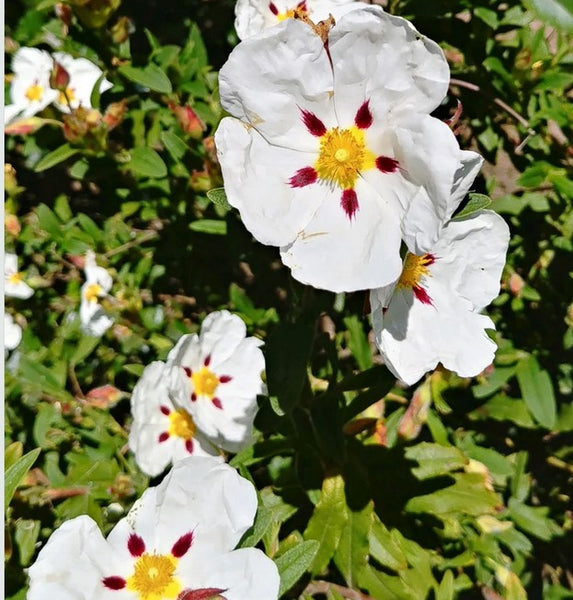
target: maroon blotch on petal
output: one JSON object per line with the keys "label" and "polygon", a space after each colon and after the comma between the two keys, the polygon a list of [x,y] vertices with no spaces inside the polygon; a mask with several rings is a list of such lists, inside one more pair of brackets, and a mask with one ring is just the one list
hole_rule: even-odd
{"label": "maroon blotch on petal", "polygon": [[221,400],[217,398],[213,398],[212,401],[213,404],[216,408],[221,409],[223,408]]}
{"label": "maroon blotch on petal", "polygon": [[370,110],[369,105],[369,100],[366,100],[360,107],[357,112],[355,116],[355,124],[358,128],[362,129],[366,129],[370,127],[373,121],[373,116]]}
{"label": "maroon blotch on petal", "polygon": [[300,188],[310,185],[316,182],[318,178],[318,175],[316,171],[313,167],[305,167],[300,169],[290,178],[289,182],[291,187]]}
{"label": "maroon blotch on petal", "polygon": [[300,109],[301,111],[303,121],[308,131],[313,135],[317,137],[321,137],[325,134],[327,130],[325,126],[321,120],[313,113],[304,109]]}
{"label": "maroon blotch on petal", "polygon": [[109,589],[114,590],[120,590],[126,587],[126,580],[118,576],[111,576],[109,577],[105,577],[102,581],[103,585]]}
{"label": "maroon blotch on petal", "polygon": [[229,382],[232,380],[232,376],[227,375],[223,375],[219,377],[219,382],[224,384]]}
{"label": "maroon blotch on petal", "polygon": [[226,589],[212,588],[204,588],[200,589],[192,590],[188,589],[184,590],[178,595],[177,600],[208,600],[212,598],[217,598],[221,597],[221,594],[226,591]]}
{"label": "maroon blotch on petal", "polygon": [[167,416],[168,415],[169,415],[171,411],[170,410],[169,408],[163,405],[161,405],[160,408],[161,413]]}
{"label": "maroon blotch on petal", "polygon": [[191,377],[192,373],[192,370],[188,367],[183,367],[183,369],[187,377]]}
{"label": "maroon blotch on petal", "polygon": [[352,189],[347,189],[343,191],[341,199],[341,206],[347,215],[349,219],[352,219],[359,206],[358,200],[356,192]]}
{"label": "maroon blotch on petal", "polygon": [[132,533],[129,538],[127,546],[129,551],[132,556],[137,557],[142,555],[145,551],[145,543],[143,539],[139,535]]}
{"label": "maroon blotch on petal", "polygon": [[180,558],[187,553],[193,542],[193,532],[188,532],[177,540],[173,546],[171,550],[171,554],[176,558]]}
{"label": "maroon blotch on petal", "polygon": [[273,2],[270,2],[269,4],[269,8],[272,13],[276,16],[279,12],[277,8]]}
{"label": "maroon blotch on petal", "polygon": [[399,168],[399,162],[391,157],[384,156],[380,156],[376,158],[376,167],[383,173],[392,173],[396,172]]}
{"label": "maroon blotch on petal", "polygon": [[185,445],[186,451],[190,454],[192,454],[193,450],[193,440],[191,439],[189,439],[185,441]]}
{"label": "maroon blotch on petal", "polygon": [[211,361],[211,355],[207,355],[205,359],[204,360],[204,366],[207,367],[208,367]]}
{"label": "maroon blotch on petal", "polygon": [[432,300],[427,291],[423,287],[416,285],[412,289],[415,296],[418,300],[424,304],[432,305]]}
{"label": "maroon blotch on petal", "polygon": [[170,436],[168,432],[162,432],[158,437],[158,442],[161,443],[166,441]]}
{"label": "maroon blotch on petal", "polygon": [[194,391],[191,395],[191,401],[193,401],[193,402],[197,400],[197,396],[195,392]]}
{"label": "maroon blotch on petal", "polygon": [[302,0],[302,1],[298,3],[296,8],[299,10],[306,12],[308,12],[306,1],[307,0]]}

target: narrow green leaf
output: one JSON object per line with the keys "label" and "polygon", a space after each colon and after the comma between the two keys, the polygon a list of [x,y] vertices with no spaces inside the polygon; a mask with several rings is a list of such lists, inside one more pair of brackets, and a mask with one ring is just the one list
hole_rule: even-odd
{"label": "narrow green leaf", "polygon": [[20,519],[17,520],[15,527],[15,533],[14,538],[19,550],[20,565],[27,566],[34,555],[35,547],[40,531],[40,520]]}
{"label": "narrow green leaf", "polygon": [[373,522],[369,533],[370,553],[380,564],[393,570],[398,571],[407,569],[408,563],[404,553],[393,537],[377,515],[373,513],[372,518]]}
{"label": "narrow green leaf", "polygon": [[162,131],[160,135],[161,140],[167,150],[171,155],[175,161],[179,161],[185,154],[187,150],[187,146],[184,141],[171,131]]}
{"label": "narrow green leaf", "polygon": [[552,383],[548,372],[542,369],[534,356],[528,356],[518,364],[516,372],[517,378],[521,391],[523,399],[532,416],[544,427],[551,429],[555,426],[557,409]]}
{"label": "narrow green leaf", "polygon": [[144,370],[144,365],[135,363],[131,363],[133,364],[127,364],[123,366],[123,369],[128,372],[139,377],[141,376]]}
{"label": "narrow green leaf", "polygon": [[436,600],[454,600],[454,579],[453,574],[451,570],[447,570],[442,580],[436,593]]}
{"label": "narrow green leaf", "polygon": [[217,206],[223,209],[228,210],[232,208],[228,202],[224,188],[216,188],[209,190],[206,194],[208,199],[212,202]]}
{"label": "narrow green leaf", "polygon": [[50,235],[54,240],[58,241],[62,239],[63,235],[61,228],[61,222],[47,205],[41,203],[36,210],[40,227]]}
{"label": "narrow green leaf", "polygon": [[119,68],[119,73],[131,81],[135,83],[160,93],[168,94],[172,92],[172,86],[170,81],[166,74],[157,66],[152,63],[143,68],[134,67],[130,65],[126,65]]}
{"label": "narrow green leaf", "polygon": [[371,367],[373,363],[372,354],[366,333],[365,334],[363,323],[356,315],[352,315],[343,319],[349,334],[348,346],[358,365],[362,372]]}
{"label": "narrow green leaf", "polygon": [[488,207],[492,202],[488,196],[482,194],[470,193],[468,202],[466,204],[452,219],[452,221],[459,221],[467,218],[475,213]]}
{"label": "narrow green leaf", "polygon": [[66,160],[79,152],[78,148],[74,148],[69,144],[65,144],[42,157],[34,167],[34,172],[42,172]]}
{"label": "narrow green leaf", "polygon": [[144,177],[159,178],[164,178],[167,174],[167,168],[164,161],[156,151],[147,147],[138,147],[130,151],[131,159],[128,164],[128,167],[135,173]]}
{"label": "narrow green leaf", "polygon": [[298,581],[311,565],[319,548],[320,543],[312,539],[301,543],[286,552],[277,558],[275,562],[279,571],[280,579],[279,597],[288,590]]}
{"label": "narrow green leaf", "polygon": [[189,224],[189,228],[194,231],[214,235],[226,235],[227,231],[227,225],[225,221],[219,220],[204,219],[200,219]]}
{"label": "narrow green leaf", "polygon": [[23,445],[21,441],[13,442],[6,447],[4,451],[4,468],[5,470],[12,466],[16,461],[20,459],[23,454]]}
{"label": "narrow green leaf", "polygon": [[6,470],[5,475],[4,505],[5,509],[8,507],[17,488],[24,478],[40,454],[40,448],[36,448],[23,456]]}
{"label": "narrow green leaf", "polygon": [[93,86],[92,91],[90,97],[90,102],[92,107],[96,109],[100,109],[100,95],[101,97],[100,87],[105,78],[105,73],[102,73]]}

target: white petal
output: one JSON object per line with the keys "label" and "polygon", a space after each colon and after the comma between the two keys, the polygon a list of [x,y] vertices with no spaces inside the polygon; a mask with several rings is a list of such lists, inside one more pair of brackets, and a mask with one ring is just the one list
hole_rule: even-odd
{"label": "white petal", "polygon": [[100,337],[113,325],[113,319],[109,317],[99,303],[95,301],[89,301],[84,298],[85,289],[88,284],[87,281],[81,288],[82,298],[80,306],[80,320],[82,330],[89,335]]}
{"label": "white petal", "polygon": [[374,120],[387,118],[395,109],[428,113],[435,109],[446,95],[449,82],[449,69],[442,51],[436,43],[420,35],[410,23],[403,18],[387,15],[379,6],[369,6],[348,13],[338,20],[335,26],[329,33],[329,47],[333,65],[335,86],[334,95],[337,113],[341,126],[346,127],[353,122],[357,109],[364,100],[370,100]]}
{"label": "white petal", "polygon": [[20,344],[22,337],[22,330],[20,326],[15,322],[11,314],[4,313],[4,343],[5,349],[9,350],[13,350]]}
{"label": "white petal", "polygon": [[91,284],[97,284],[101,286],[103,293],[99,295],[101,296],[105,295],[111,288],[113,284],[113,279],[106,269],[97,265],[95,261],[95,254],[91,251],[87,251],[86,256],[84,270],[86,278],[86,283]]}
{"label": "white petal", "polygon": [[294,189],[289,182],[299,169],[313,166],[318,156],[318,142],[315,137],[311,140],[316,147],[316,153],[299,152],[269,145],[255,129],[234,118],[224,118],[215,135],[218,156],[222,169],[226,194],[230,204],[238,209],[245,226],[259,242],[276,246],[285,245],[293,241],[299,231],[307,224],[325,195],[324,189],[316,184]]}
{"label": "white petal", "polygon": [[201,327],[200,340],[202,355],[211,357],[211,361],[210,366],[215,369],[220,364],[236,353],[237,349],[246,336],[247,332],[245,323],[239,316],[231,314],[229,311],[223,310],[210,313],[204,320]]}
{"label": "white petal", "polygon": [[36,48],[26,47],[21,47],[14,55],[12,62],[12,71],[17,75],[24,75],[31,72],[36,73],[44,72],[50,74],[53,64],[52,58],[48,52]]}
{"label": "white petal", "polygon": [[4,258],[4,270],[5,276],[16,274],[18,271],[18,258],[16,254],[6,252]]}
{"label": "white petal", "polygon": [[219,74],[221,105],[232,115],[253,126],[270,144],[303,151],[315,151],[316,139],[307,130],[303,122],[301,109],[312,111],[324,124],[327,128],[336,125],[332,96],[333,82],[330,64],[321,40],[306,23],[287,18],[280,24],[244,41],[233,50]]}
{"label": "white petal", "polygon": [[456,209],[469,191],[476,177],[480,170],[484,160],[483,157],[472,151],[460,151],[460,164],[454,176],[454,180],[451,193],[452,197],[449,203]]}
{"label": "white petal", "polygon": [[291,268],[293,277],[304,283],[336,292],[351,291],[379,287],[393,281],[399,276],[401,269],[399,250],[401,242],[398,216],[388,202],[378,195],[366,181],[358,178],[355,189],[360,207],[350,219],[340,205],[341,190],[331,191],[331,197],[323,203],[310,222],[300,233],[295,241],[289,246],[280,249],[283,263]]}
{"label": "white petal", "polygon": [[12,283],[9,281],[5,281],[4,292],[7,297],[14,297],[22,299],[28,299],[34,294],[34,290],[27,284],[23,280],[16,283]]}
{"label": "white petal", "polygon": [[4,125],[5,127],[9,124],[16,120],[25,107],[24,105],[16,104],[10,104],[5,106],[4,107]]}

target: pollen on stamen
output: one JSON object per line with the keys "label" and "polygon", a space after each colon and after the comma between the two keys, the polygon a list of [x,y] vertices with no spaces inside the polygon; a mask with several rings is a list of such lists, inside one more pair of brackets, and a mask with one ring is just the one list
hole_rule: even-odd
{"label": "pollen on stamen", "polygon": [[218,398],[213,398],[212,401],[213,405],[217,408],[222,410],[223,408],[221,400]]}
{"label": "pollen on stamen", "polygon": [[171,554],[176,558],[180,558],[187,553],[193,542],[193,532],[188,532],[177,540],[173,546],[171,550]]}
{"label": "pollen on stamen", "polygon": [[276,16],[280,13],[279,12],[276,6],[273,2],[270,2],[269,4],[269,8],[272,13]]}
{"label": "pollen on stamen", "polygon": [[170,437],[168,432],[162,432],[158,437],[158,442],[161,443],[165,442],[169,437]]}
{"label": "pollen on stamen", "polygon": [[289,183],[291,187],[300,188],[310,185],[316,182],[318,178],[318,175],[316,171],[313,167],[305,167],[300,169],[290,178]]}
{"label": "pollen on stamen", "polygon": [[369,100],[366,100],[360,107],[357,112],[355,116],[355,124],[358,128],[363,129],[369,128],[372,124],[373,120],[373,116],[370,110],[369,105]]}
{"label": "pollen on stamen", "polygon": [[396,172],[399,168],[399,162],[391,157],[384,156],[380,156],[376,158],[376,168],[383,173],[392,173]]}
{"label": "pollen on stamen", "polygon": [[352,219],[359,206],[358,200],[356,192],[352,189],[347,189],[343,191],[341,199],[341,206],[347,215],[349,219]]}
{"label": "pollen on stamen", "polygon": [[161,413],[167,416],[169,415],[171,411],[170,410],[169,408],[163,405],[161,405],[160,408]]}
{"label": "pollen on stamen", "polygon": [[103,585],[109,589],[117,591],[125,588],[126,584],[126,580],[118,576],[112,576],[106,577],[102,580]]}
{"label": "pollen on stamen", "polygon": [[132,533],[129,538],[127,546],[130,553],[133,557],[138,557],[142,555],[145,551],[145,543],[143,539],[139,535]]}
{"label": "pollen on stamen", "polygon": [[304,109],[301,109],[302,119],[308,131],[313,135],[317,137],[321,137],[325,134],[327,130],[325,126],[321,120],[313,113]]}

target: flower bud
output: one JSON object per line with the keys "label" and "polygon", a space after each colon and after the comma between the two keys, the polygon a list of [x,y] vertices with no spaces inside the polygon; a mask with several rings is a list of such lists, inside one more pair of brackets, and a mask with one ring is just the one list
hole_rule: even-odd
{"label": "flower bud", "polygon": [[111,37],[113,42],[118,45],[124,43],[128,39],[130,34],[134,32],[134,27],[130,19],[125,16],[121,16],[117,21],[112,27],[110,31]]}
{"label": "flower bud", "polygon": [[206,125],[189,105],[179,106],[174,103],[170,103],[168,107],[172,110],[176,117],[179,125],[183,132],[196,139],[202,138],[203,133],[206,129]]}
{"label": "flower bud", "polygon": [[103,117],[103,121],[109,131],[118,126],[123,120],[127,109],[127,100],[121,100],[123,101],[113,103],[109,105]]}
{"label": "flower bud", "polygon": [[7,232],[15,237],[20,233],[21,227],[18,219],[15,215],[11,214],[7,214],[5,217],[5,228]]}
{"label": "flower bud", "polygon": [[57,90],[61,91],[65,93],[68,87],[70,80],[70,76],[67,70],[58,62],[54,59],[54,65],[51,73],[50,80],[50,87]]}
{"label": "flower bud", "polygon": [[57,18],[61,20],[63,24],[67,27],[71,26],[72,20],[72,10],[70,6],[66,4],[62,3],[57,3],[55,6],[55,14]]}

